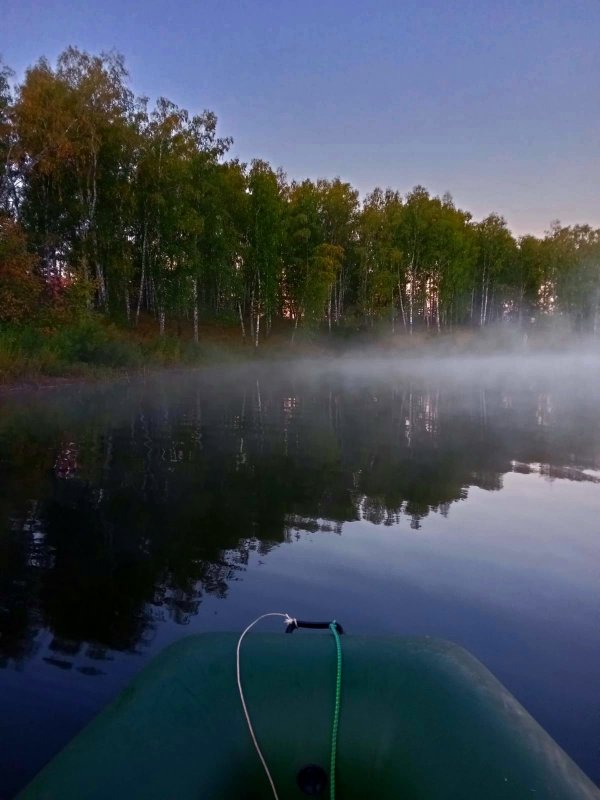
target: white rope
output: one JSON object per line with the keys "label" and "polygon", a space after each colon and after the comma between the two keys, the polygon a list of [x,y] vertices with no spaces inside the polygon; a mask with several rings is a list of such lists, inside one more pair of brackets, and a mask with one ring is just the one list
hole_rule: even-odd
{"label": "white rope", "polygon": [[286,625],[296,621],[286,613],[276,612],[270,612],[261,615],[248,625],[239,637],[236,650],[236,659],[237,681],[242,707],[253,743],[268,779],[271,787],[274,799],[279,800],[273,779],[257,740],[250,718],[244,696],[241,679],[240,660],[240,653],[242,641],[251,628],[261,620],[267,617],[276,616],[284,618]]}

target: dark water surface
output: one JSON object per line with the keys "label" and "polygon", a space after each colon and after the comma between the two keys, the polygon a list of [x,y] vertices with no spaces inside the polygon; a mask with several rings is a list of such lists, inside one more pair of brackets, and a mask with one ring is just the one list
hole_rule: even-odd
{"label": "dark water surface", "polygon": [[143,382],[0,397],[0,798],[9,798],[154,656],[171,641],[199,631],[238,630],[260,613],[277,609],[299,617],[338,618],[350,632],[434,635],[456,640],[478,656],[589,774],[599,780],[600,418],[600,361],[589,358],[546,357],[542,359],[384,362],[365,361],[235,368],[159,377]]}

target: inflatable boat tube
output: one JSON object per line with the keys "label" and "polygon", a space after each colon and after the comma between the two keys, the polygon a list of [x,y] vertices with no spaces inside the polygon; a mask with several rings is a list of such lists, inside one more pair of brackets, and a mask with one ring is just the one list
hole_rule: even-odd
{"label": "inflatable boat tube", "polygon": [[[366,637],[342,636],[343,671],[336,774],[336,798],[344,800],[600,800],[599,790],[486,668],[459,645],[427,638]],[[236,634],[203,634],[177,642],[149,664],[119,697],[86,728],[19,795],[20,800],[268,800],[274,797],[253,745],[241,707],[235,669]],[[244,639],[241,662],[244,691],[254,727],[281,800],[300,800],[307,795],[329,797],[328,777],[336,676],[336,648],[331,634],[298,634],[293,636],[252,634]]]}

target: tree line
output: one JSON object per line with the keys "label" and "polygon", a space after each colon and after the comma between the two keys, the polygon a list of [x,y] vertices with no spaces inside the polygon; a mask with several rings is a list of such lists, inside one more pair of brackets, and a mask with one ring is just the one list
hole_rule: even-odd
{"label": "tree line", "polygon": [[258,346],[277,321],[286,320],[292,332],[301,327],[383,326],[410,334],[421,327],[440,331],[461,325],[482,326],[510,318],[523,324],[541,315],[566,315],[581,329],[597,332],[600,322],[600,230],[583,224],[565,228],[555,221],[544,237],[515,237],[502,217],[494,212],[481,221],[456,206],[449,194],[437,198],[420,185],[407,194],[377,188],[361,200],[356,189],[340,178],[294,181],[261,159],[246,164],[227,156],[233,140],[217,136],[217,116],[208,110],[194,116],[163,97],[150,107],[148,99],[133,96],[123,58],[115,53],[95,55],[70,47],[59,56],[54,66],[42,58],[15,85],[11,71],[0,63],[0,323],[30,321],[40,303],[93,310],[135,326],[143,313],[152,315],[161,334],[172,319],[189,319],[197,342],[202,315],[236,321],[243,337]]}

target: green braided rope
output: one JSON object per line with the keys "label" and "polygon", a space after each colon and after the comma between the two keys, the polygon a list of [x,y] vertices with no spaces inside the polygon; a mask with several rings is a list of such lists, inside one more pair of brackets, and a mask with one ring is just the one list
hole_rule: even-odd
{"label": "green braided rope", "polygon": [[330,769],[330,800],[335,800],[335,785],[336,771],[337,745],[339,722],[341,699],[342,661],[342,656],[341,643],[335,620],[330,623],[329,627],[335,639],[337,655],[337,666],[334,713],[333,720],[331,746]]}

